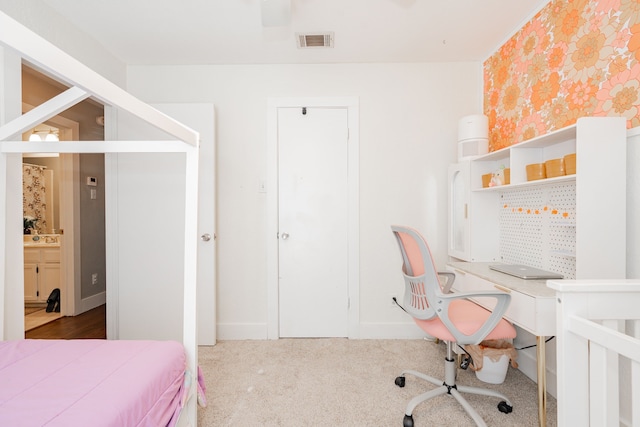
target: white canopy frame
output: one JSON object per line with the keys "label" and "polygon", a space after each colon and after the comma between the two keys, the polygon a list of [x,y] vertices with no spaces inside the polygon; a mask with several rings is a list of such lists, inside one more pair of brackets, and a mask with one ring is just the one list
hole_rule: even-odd
{"label": "white canopy frame", "polygon": [[[23,153],[184,153],[185,169],[184,280],[183,327],[183,343],[186,351],[188,367],[194,379],[191,383],[190,395],[195,396],[197,365],[196,284],[198,164],[199,133],[193,130],[136,98],[5,14],[0,11],[0,45],[13,51],[24,60],[70,86],[68,90],[24,114],[0,126],[0,169],[5,170],[8,154]],[[89,97],[93,97],[105,105],[124,110],[177,139],[172,141],[103,141],[25,142],[21,140],[21,134]],[[190,398],[185,409],[188,419],[196,420],[196,398]],[[0,227],[0,242],[7,246],[7,240],[18,236],[7,232],[5,220]],[[4,304],[0,304],[0,339],[4,339]],[[5,282],[5,273],[0,275],[0,296],[5,295],[6,286],[16,286]],[[0,194],[6,194],[6,189],[0,189]],[[0,207],[6,206],[0,200]],[[5,254],[2,247],[0,255]]]}

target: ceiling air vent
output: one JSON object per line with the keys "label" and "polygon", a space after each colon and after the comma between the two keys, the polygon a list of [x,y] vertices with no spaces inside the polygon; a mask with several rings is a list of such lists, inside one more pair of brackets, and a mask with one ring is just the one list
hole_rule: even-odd
{"label": "ceiling air vent", "polygon": [[328,32],[326,33],[296,33],[297,39],[298,48],[328,48],[333,47],[333,41],[334,37],[332,32]]}

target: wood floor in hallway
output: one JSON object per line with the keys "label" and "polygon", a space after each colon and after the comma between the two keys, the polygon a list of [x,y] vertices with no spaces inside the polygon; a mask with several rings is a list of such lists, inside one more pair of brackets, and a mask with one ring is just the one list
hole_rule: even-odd
{"label": "wood floor in hallway", "polygon": [[106,304],[76,316],[64,317],[29,331],[25,333],[25,338],[30,339],[106,339]]}

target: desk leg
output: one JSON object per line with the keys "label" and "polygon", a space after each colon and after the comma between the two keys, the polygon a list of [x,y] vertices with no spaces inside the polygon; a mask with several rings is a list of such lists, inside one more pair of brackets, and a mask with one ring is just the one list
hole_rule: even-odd
{"label": "desk leg", "polygon": [[538,397],[538,409],[539,427],[546,427],[546,373],[545,350],[545,336],[536,336],[537,344],[537,375]]}

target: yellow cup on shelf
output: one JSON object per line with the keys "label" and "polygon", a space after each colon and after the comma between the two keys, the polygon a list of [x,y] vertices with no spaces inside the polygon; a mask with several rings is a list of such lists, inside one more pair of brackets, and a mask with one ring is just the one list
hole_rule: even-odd
{"label": "yellow cup on shelf", "polygon": [[546,177],[549,178],[561,176],[565,176],[565,172],[564,159],[560,158],[556,159],[546,160],[545,165]]}
{"label": "yellow cup on shelf", "polygon": [[537,163],[533,164],[526,165],[527,180],[530,181],[542,179],[546,178],[545,163]]}
{"label": "yellow cup on shelf", "polygon": [[572,153],[565,156],[564,155],[565,171],[566,175],[576,174],[576,153]]}
{"label": "yellow cup on shelf", "polygon": [[493,175],[492,173],[487,173],[489,174],[483,174],[482,177],[482,187],[485,188],[489,187],[489,185]]}

